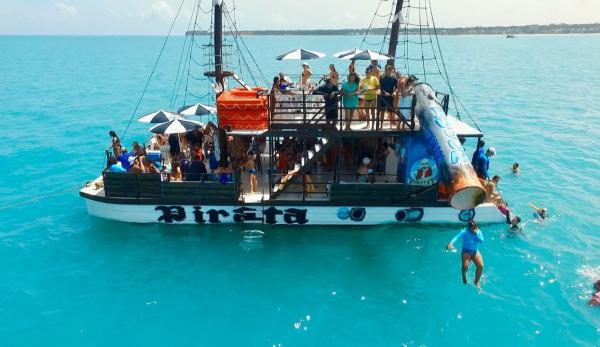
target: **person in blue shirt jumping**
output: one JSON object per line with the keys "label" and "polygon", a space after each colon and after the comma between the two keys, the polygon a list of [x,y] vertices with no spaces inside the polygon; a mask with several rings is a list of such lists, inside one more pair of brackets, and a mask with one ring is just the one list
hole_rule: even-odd
{"label": "person in blue shirt jumping", "polygon": [[483,236],[477,225],[474,221],[470,221],[467,228],[458,233],[450,242],[447,247],[448,251],[454,249],[454,244],[458,239],[462,239],[462,250],[461,254],[462,262],[462,280],[465,285],[467,282],[466,273],[472,260],[476,264],[476,273],[474,281],[474,285],[479,288],[480,286],[480,280],[483,270],[484,265],[482,256],[478,249],[478,245],[484,242]]}

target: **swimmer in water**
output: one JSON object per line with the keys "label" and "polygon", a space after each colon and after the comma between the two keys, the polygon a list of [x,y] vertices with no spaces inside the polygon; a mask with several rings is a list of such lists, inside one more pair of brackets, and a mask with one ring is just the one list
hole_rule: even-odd
{"label": "swimmer in water", "polygon": [[536,206],[531,203],[529,203],[528,206],[533,209],[534,209],[534,216],[538,221],[542,221],[546,219],[548,216],[548,209],[546,208],[540,208]]}
{"label": "swimmer in water", "polygon": [[520,173],[520,168],[519,163],[514,163],[512,167],[512,173],[516,175],[519,175]]}
{"label": "swimmer in water", "polygon": [[462,250],[461,254],[462,264],[462,280],[465,285],[467,282],[466,273],[472,260],[477,267],[474,281],[474,285],[479,288],[480,286],[480,280],[483,270],[484,265],[482,256],[480,252],[478,252],[478,244],[484,242],[483,236],[477,225],[474,221],[469,221],[467,228],[458,233],[450,242],[447,246],[448,251],[454,249],[454,244],[458,239],[462,239]]}
{"label": "swimmer in water", "polygon": [[592,296],[588,303],[589,306],[600,306],[600,280],[597,280],[594,284],[594,288],[595,292]]}

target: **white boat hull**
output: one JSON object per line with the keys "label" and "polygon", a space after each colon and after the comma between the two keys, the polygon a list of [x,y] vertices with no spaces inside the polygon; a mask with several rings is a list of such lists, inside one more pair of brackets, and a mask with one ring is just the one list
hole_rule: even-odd
{"label": "white boat hull", "polygon": [[417,223],[434,224],[452,224],[465,223],[472,217],[479,223],[505,223],[505,218],[493,204],[482,204],[474,210],[460,211],[450,207],[425,207],[421,208],[407,207],[372,207],[350,206],[345,207],[335,206],[263,206],[257,205],[235,206],[183,205],[154,205],[111,203],[107,203],[85,198],[87,210],[90,215],[104,219],[134,223],[198,224],[264,223],[268,225],[336,225],[343,226],[354,225],[359,226],[372,225]]}

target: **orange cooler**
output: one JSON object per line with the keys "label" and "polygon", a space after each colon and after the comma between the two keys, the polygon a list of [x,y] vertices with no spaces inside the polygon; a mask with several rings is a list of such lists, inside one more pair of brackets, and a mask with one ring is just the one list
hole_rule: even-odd
{"label": "orange cooler", "polygon": [[232,130],[263,130],[268,128],[268,103],[267,96],[259,96],[258,93],[262,88],[254,88],[250,91],[240,87],[225,91],[220,94],[217,99],[217,110],[219,127],[224,128],[230,126]]}

